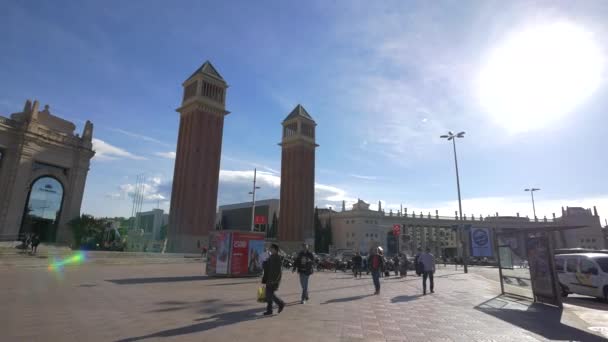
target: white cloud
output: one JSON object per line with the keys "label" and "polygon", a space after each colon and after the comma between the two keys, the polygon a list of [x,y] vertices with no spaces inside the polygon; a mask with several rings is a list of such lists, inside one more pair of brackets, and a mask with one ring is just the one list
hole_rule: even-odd
{"label": "white cloud", "polygon": [[171,147],[172,145],[166,143],[154,138],[144,135],[128,131],[118,128],[108,128],[109,130],[120,133],[127,136],[138,139],[138,140],[142,140],[150,142],[153,142],[164,146]]}
{"label": "white cloud", "polygon": [[155,155],[164,158],[171,159],[175,159],[176,157],[176,153],[171,151],[167,152],[156,152]]}
{"label": "white cloud", "polygon": [[355,174],[350,174],[350,176],[356,178],[366,180],[377,180],[378,178],[379,177],[373,176],[367,176]]}
{"label": "white cloud", "polygon": [[[254,171],[242,171],[220,170],[220,182],[233,183],[250,183],[252,186]],[[256,179],[256,183],[261,186],[268,186],[272,188],[280,188],[280,177],[273,174],[269,172],[261,171],[257,171]]]}
{"label": "white cloud", "polygon": [[94,138],[92,140],[93,145],[93,149],[96,153],[94,159],[101,161],[105,161],[121,159],[146,160],[146,158],[139,156],[133,154],[121,148],[112,145],[100,139]]}
{"label": "white cloud", "polygon": [[125,198],[133,198],[137,192],[144,196],[143,197],[144,201],[169,201],[168,194],[165,193],[164,188],[165,184],[160,177],[149,177],[139,184],[128,183],[118,186],[119,193],[109,193],[105,196],[116,199]]}

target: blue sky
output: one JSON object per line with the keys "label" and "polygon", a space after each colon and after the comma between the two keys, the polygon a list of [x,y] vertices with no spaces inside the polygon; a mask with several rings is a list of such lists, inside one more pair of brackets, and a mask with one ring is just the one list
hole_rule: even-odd
{"label": "blue sky", "polygon": [[[531,214],[532,210],[526,187],[542,188],[536,195],[538,216],[559,213],[562,205],[591,207],[596,204],[604,217],[608,212],[608,191],[605,131],[608,105],[605,59],[608,54],[608,5],[605,1],[572,3],[568,1],[502,1],[384,2],[380,5],[362,1],[261,2],[241,1],[225,2],[181,1],[171,5],[160,1],[3,1],[0,5],[0,115],[19,111],[28,97],[50,105],[52,113],[75,122],[81,131],[85,119],[94,122],[97,154],[91,165],[82,210],[100,216],[129,215],[134,178],[142,172],[147,178],[145,208],[168,208],[179,116],[182,82],[208,58],[229,83],[223,144],[219,204],[248,200],[253,167],[259,168],[260,198],[278,197],[279,184],[281,120],[300,102],[317,122],[317,206],[339,206],[342,199],[350,203],[359,198],[391,208],[403,207],[452,215],[457,208],[452,147],[438,136],[450,130],[468,132],[458,143],[464,214]],[[509,88],[497,76],[480,86],[480,73],[518,32],[540,32],[556,23],[565,23],[575,40],[555,39],[558,51],[587,51],[576,44],[577,33],[583,32],[594,48],[562,62],[549,63],[550,88],[526,78],[538,68],[523,71],[516,65],[517,82]],[[564,85],[536,102],[521,101],[521,89],[529,84],[552,90],[555,83]],[[494,90],[506,106],[488,105],[480,97],[480,88]],[[525,60],[544,48],[533,42],[532,51],[523,53]],[[570,102],[559,102],[573,92],[585,93]]]}

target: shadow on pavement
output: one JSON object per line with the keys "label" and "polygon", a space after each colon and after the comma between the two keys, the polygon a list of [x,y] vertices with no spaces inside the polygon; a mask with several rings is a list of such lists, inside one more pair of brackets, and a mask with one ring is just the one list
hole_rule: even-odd
{"label": "shadow on pavement", "polygon": [[118,285],[129,285],[144,284],[155,283],[178,282],[185,282],[194,281],[207,280],[218,279],[205,276],[183,276],[179,277],[163,277],[141,278],[131,278],[121,279],[105,280],[111,282]]}
{"label": "shadow on pavement", "polygon": [[606,341],[601,337],[587,332],[561,323],[563,310],[559,308],[537,303],[529,303],[525,306],[521,301],[517,302],[511,298],[504,296],[498,296],[475,307],[476,310],[492,316],[531,332],[550,340],[587,341]]}
{"label": "shadow on pavement", "polygon": [[600,299],[591,297],[568,297],[562,299],[563,303],[575,306],[579,306],[591,309],[600,310],[608,310],[608,303]]}
{"label": "shadow on pavement", "polygon": [[368,294],[366,295],[361,295],[348,297],[333,299],[327,301],[323,303],[320,304],[322,305],[335,303],[339,303],[352,301],[359,300],[364,298],[373,296],[372,294]]}
{"label": "shadow on pavement", "polygon": [[391,302],[394,303],[407,302],[418,299],[421,295],[415,295],[411,296],[405,295],[401,295],[403,296],[398,296],[391,299]]}
{"label": "shadow on pavement", "polygon": [[212,284],[206,285],[209,286],[223,286],[240,285],[245,284],[260,283],[260,281],[261,280],[257,279],[252,281],[252,280],[240,282],[224,283]]}
{"label": "shadow on pavement", "polygon": [[266,318],[265,316],[260,316],[263,309],[258,308],[241,311],[221,313],[207,317],[198,319],[196,320],[201,322],[177,328],[160,331],[152,334],[122,339],[115,342],[125,342],[138,341],[153,338],[163,338],[186,335],[205,331],[242,322]]}

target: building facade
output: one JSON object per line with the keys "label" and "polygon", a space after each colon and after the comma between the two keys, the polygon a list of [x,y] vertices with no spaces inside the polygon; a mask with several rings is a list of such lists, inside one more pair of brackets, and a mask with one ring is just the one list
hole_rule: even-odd
{"label": "building facade", "polygon": [[165,237],[161,237],[161,230],[163,226],[168,225],[169,221],[169,215],[164,213],[163,209],[154,209],[150,211],[136,213],[135,228],[140,229],[153,240],[160,240]]}
{"label": "building facade", "polygon": [[[220,206],[216,220],[216,227],[220,229],[233,230],[250,231],[252,220],[252,202],[244,202],[240,203]],[[256,201],[255,206],[254,227],[255,231],[264,232],[269,232],[274,217],[279,217],[279,207],[280,201],[277,199],[264,200]]]}
{"label": "building facade", "polygon": [[280,206],[281,212],[279,219],[278,238],[284,249],[289,251],[298,249],[298,245],[305,241],[311,241],[313,237],[314,225],[313,221],[314,215],[315,150],[318,146],[315,142],[316,123],[304,108],[298,104],[282,123],[283,129],[282,141],[280,145],[282,149],[281,166]]}
{"label": "building facade", "polygon": [[79,216],[84,189],[91,159],[94,155],[92,148],[93,125],[90,121],[86,122],[82,136],[74,133],[76,125],[52,114],[48,105],[39,111],[39,102],[28,100],[25,104],[23,111],[13,114],[8,118],[0,116],[0,237],[5,240],[17,238],[20,234],[37,233],[45,241],[68,243],[72,237],[67,225],[69,221]]}
{"label": "building facade", "polygon": [[177,110],[180,114],[180,121],[172,189],[169,230],[169,252],[196,252],[198,243],[208,244],[208,232],[213,230],[215,223],[224,118],[229,112],[225,110],[225,105],[227,84],[211,63],[207,61],[188,78],[183,84],[184,91],[182,105]]}
{"label": "building facade", "polygon": [[[511,229],[568,226],[586,226],[586,228],[574,229],[554,233],[555,248],[573,248],[580,247],[600,249],[606,248],[602,237],[603,233],[597,212],[581,208],[569,208],[563,211],[563,216],[552,219],[547,218],[535,220],[517,216],[473,217],[464,217],[461,222],[456,215],[452,217],[440,217],[437,211],[433,214],[429,213],[408,213],[407,210],[387,213],[381,210],[370,210],[368,204],[360,200],[350,210],[334,211],[322,211],[319,216],[324,226],[331,220],[333,249],[347,249],[366,253],[372,248],[382,246],[390,256],[398,251],[407,254],[414,254],[416,249],[429,247],[435,255],[444,255],[450,257],[458,256],[458,246],[461,240],[456,227],[463,226],[490,228],[491,235],[496,231],[507,231]],[[394,225],[399,225],[400,233],[398,237],[393,234]]]}

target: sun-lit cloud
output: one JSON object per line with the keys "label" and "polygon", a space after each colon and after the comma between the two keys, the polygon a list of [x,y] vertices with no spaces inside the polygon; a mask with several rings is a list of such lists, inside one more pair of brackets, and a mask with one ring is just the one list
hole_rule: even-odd
{"label": "sun-lit cloud", "polygon": [[93,149],[96,153],[93,159],[100,161],[107,161],[121,159],[146,160],[146,158],[134,154],[126,150],[110,144],[100,139],[94,138],[92,140],[93,145]]}
{"label": "sun-lit cloud", "polygon": [[163,158],[170,159],[175,159],[176,157],[176,153],[172,151],[168,151],[170,152],[156,152],[155,155]]}

